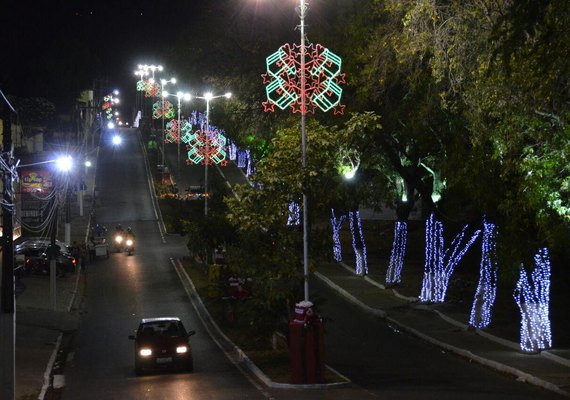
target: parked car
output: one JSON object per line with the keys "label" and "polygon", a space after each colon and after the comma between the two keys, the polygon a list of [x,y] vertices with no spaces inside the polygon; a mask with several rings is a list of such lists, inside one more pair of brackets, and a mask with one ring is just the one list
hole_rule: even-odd
{"label": "parked car", "polygon": [[195,334],[195,331],[186,331],[180,319],[176,317],[163,317],[159,318],[146,318],[141,320],[135,334],[128,337],[135,342],[135,347],[134,362],[136,375],[141,375],[148,370],[155,370],[169,368],[180,369],[188,371],[193,371],[193,359],[189,337]]}
{"label": "parked car", "polygon": [[[49,274],[50,262],[48,255],[48,248],[52,241],[45,239],[31,239],[21,242],[15,246],[15,257],[18,265],[23,265],[23,274]],[[60,247],[56,257],[56,267],[58,276],[64,276],[66,272],[72,272],[76,270],[77,260],[71,255],[67,246],[63,242],[56,241],[56,245]]]}

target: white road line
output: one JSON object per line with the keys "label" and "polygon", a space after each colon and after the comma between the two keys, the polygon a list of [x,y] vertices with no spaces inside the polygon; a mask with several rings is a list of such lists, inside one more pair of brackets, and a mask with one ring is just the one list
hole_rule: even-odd
{"label": "white road line", "polygon": [[42,388],[38,397],[38,400],[43,400],[50,385],[50,378],[51,372],[61,345],[62,338],[64,333],[60,333],[57,339],[55,348],[49,360],[44,373],[44,382]]}

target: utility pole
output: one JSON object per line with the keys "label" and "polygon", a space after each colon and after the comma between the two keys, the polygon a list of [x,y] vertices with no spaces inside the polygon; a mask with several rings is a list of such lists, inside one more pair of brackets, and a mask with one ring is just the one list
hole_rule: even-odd
{"label": "utility pole", "polygon": [[0,398],[6,400],[13,400],[15,396],[15,309],[14,286],[14,254],[13,231],[13,212],[14,208],[13,189],[13,163],[11,129],[11,111],[15,112],[0,90],[0,105],[3,124],[3,140],[2,157],[5,163],[2,169],[3,181],[2,230],[2,269],[0,315]]}

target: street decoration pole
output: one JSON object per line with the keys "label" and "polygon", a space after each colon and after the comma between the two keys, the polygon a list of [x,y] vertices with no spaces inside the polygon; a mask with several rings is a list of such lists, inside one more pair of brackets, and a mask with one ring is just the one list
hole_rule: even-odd
{"label": "street decoration pole", "polygon": [[308,239],[308,202],[305,179],[306,161],[306,113],[314,113],[316,107],[326,112],[332,109],[335,115],[343,114],[345,106],[340,104],[342,92],[340,85],[344,83],[344,75],[341,71],[341,58],[327,49],[320,45],[306,44],[305,17],[308,4],[306,0],[300,0],[299,12],[300,20],[300,46],[285,44],[266,59],[267,72],[261,76],[266,87],[267,100],[262,103],[266,112],[274,112],[276,106],[281,109],[291,108],[292,112],[301,114],[301,143],[302,163],[303,235],[304,293],[305,301],[309,301]]}
{"label": "street decoration pole", "polygon": [[228,92],[223,95],[215,96],[209,92],[202,96],[198,96],[194,98],[206,100],[206,132],[186,133],[182,139],[185,143],[189,143],[188,150],[188,164],[192,163],[197,164],[201,162],[205,165],[204,178],[204,201],[205,199],[204,214],[206,218],[208,215],[208,166],[213,163],[222,165],[226,165],[226,151],[225,149],[226,139],[218,130],[214,133],[210,132],[209,116],[210,108],[210,101],[217,98],[224,97],[230,99],[232,94]]}

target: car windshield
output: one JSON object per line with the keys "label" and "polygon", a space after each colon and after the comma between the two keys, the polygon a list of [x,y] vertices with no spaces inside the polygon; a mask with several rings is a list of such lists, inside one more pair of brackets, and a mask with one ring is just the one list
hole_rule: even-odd
{"label": "car windshield", "polygon": [[143,324],[139,329],[140,335],[145,338],[159,336],[167,336],[176,337],[184,335],[184,330],[180,323],[176,321],[158,321],[156,322],[151,322]]}

